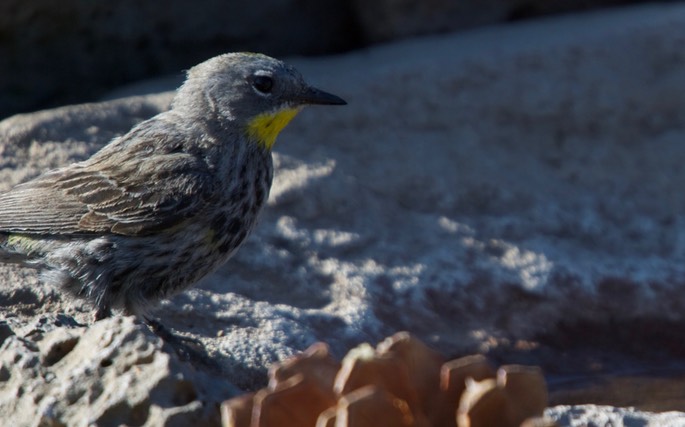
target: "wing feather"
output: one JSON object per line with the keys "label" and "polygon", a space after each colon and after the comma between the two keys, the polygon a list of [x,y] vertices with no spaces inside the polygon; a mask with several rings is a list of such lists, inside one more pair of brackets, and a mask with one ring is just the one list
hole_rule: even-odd
{"label": "wing feather", "polygon": [[176,225],[199,212],[214,193],[214,184],[208,167],[202,157],[180,151],[150,153],[150,147],[155,147],[162,137],[170,138],[167,128],[163,137],[148,129],[144,132],[135,130],[111,144],[87,161],[49,172],[23,184],[0,196],[0,232],[18,232],[30,234],[74,234],[111,233],[127,235],[145,235],[155,233]]}

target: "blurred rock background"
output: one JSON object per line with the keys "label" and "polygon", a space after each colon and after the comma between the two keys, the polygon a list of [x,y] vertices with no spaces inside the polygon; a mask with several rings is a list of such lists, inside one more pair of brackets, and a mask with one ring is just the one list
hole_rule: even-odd
{"label": "blurred rock background", "polygon": [[276,56],[315,55],[347,51],[408,36],[451,31],[530,18],[544,15],[637,3],[633,0],[486,0],[378,0],[370,2],[362,0],[264,0],[256,3],[248,0],[149,1],[125,0],[114,2],[31,0],[3,0],[0,4],[0,117],[61,105],[95,100],[108,89],[129,82],[161,75],[178,73],[203,60],[227,51],[244,50],[259,51]]}

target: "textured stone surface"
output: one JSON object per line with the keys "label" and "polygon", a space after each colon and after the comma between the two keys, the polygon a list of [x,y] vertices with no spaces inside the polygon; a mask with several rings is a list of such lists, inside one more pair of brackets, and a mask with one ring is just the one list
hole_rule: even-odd
{"label": "textured stone surface", "polygon": [[60,324],[59,320],[46,319],[24,334],[7,337],[0,348],[0,413],[6,425],[26,426],[30,425],[69,426],[163,425],[218,424],[217,398],[229,396],[232,390],[227,382],[213,380],[185,365],[161,350],[161,341],[149,332],[145,326],[135,325],[132,318],[117,317],[103,321],[89,327]]}
{"label": "textured stone surface", "polygon": [[681,412],[668,412],[656,414],[652,413],[639,411],[632,408],[617,408],[606,406],[584,405],[576,406],[558,406],[549,408],[545,411],[545,415],[556,421],[560,426],[569,427],[604,426],[623,426],[627,427],[631,426],[652,427],[675,427],[685,425],[685,413]]}
{"label": "textured stone surface", "polygon": [[[408,330],[449,356],[484,351],[502,363],[541,364],[549,376],[662,366],[685,353],[681,338],[685,309],[682,287],[685,268],[685,197],[680,188],[685,179],[685,72],[685,5],[671,4],[551,20],[404,42],[323,60],[300,60],[295,63],[312,82],[345,98],[350,105],[339,109],[306,109],[276,142],[276,178],[267,210],[254,235],[233,260],[194,289],[165,302],[157,313],[164,324],[202,341],[225,371],[215,377],[246,390],[264,384],[266,366],[318,341],[327,341],[338,357],[361,341],[374,342],[399,330]],[[5,189],[46,169],[85,156],[133,124],[167,107],[169,93],[19,116],[0,122],[0,186]],[[87,306],[62,300],[58,293],[39,284],[34,272],[0,265],[0,311],[18,323],[35,324],[35,317],[60,312],[83,323],[90,319]],[[15,328],[3,344],[23,342],[26,333]],[[206,381],[199,377],[188,378],[197,387]]]}

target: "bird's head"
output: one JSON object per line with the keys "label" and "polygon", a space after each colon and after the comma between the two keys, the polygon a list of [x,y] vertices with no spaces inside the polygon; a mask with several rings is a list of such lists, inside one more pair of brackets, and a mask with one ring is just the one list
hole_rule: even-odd
{"label": "bird's head", "polygon": [[343,105],[347,103],[341,98],[308,85],[298,71],[283,62],[261,54],[249,53],[231,53],[212,58],[190,69],[186,81],[180,89],[173,103],[173,108],[183,109],[197,113],[209,111],[212,116],[220,120],[227,120],[234,125],[243,126],[248,137],[252,140],[268,149],[272,147],[278,134],[305,105]]}

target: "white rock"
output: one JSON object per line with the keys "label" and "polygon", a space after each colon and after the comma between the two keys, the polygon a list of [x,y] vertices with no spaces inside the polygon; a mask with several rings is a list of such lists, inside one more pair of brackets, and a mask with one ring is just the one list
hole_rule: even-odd
{"label": "white rock", "polygon": [[577,405],[575,406],[555,406],[546,410],[545,415],[558,423],[560,427],[585,427],[589,426],[606,427],[628,427],[633,426],[656,427],[676,427],[685,425],[685,412],[666,412],[657,414],[639,411],[632,408],[616,408],[607,406],[585,405]]}

